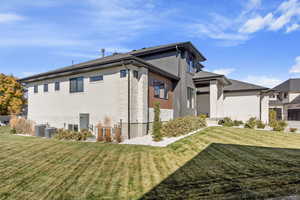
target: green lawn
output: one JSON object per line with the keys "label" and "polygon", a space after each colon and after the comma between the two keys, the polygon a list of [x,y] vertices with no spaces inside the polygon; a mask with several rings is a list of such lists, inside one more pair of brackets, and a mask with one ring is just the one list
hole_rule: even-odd
{"label": "green lawn", "polygon": [[219,128],[209,128],[199,133],[179,141],[165,148],[107,144],[68,142],[10,135],[7,128],[0,128],[0,199],[95,199],[206,199],[231,199],[276,197],[294,194],[300,194],[300,135],[241,129],[217,127]]}

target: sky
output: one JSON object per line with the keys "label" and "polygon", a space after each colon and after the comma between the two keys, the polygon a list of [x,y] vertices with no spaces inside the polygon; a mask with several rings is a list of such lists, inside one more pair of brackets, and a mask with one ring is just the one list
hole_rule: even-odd
{"label": "sky", "polygon": [[228,77],[268,87],[272,87],[290,78],[300,78],[300,0],[167,0],[87,0],[83,1],[65,0],[1,0],[0,13],[0,73],[11,74],[18,77],[24,77],[38,73],[47,71],[100,57],[102,48],[106,48],[106,56],[116,52],[125,52],[135,49],[176,42],[191,41],[207,59],[203,64],[207,71],[224,74]]}

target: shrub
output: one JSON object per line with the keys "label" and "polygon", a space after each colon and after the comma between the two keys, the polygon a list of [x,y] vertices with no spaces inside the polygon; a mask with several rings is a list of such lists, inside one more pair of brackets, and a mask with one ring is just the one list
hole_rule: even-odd
{"label": "shrub", "polygon": [[260,120],[257,120],[256,122],[257,128],[262,129],[264,129],[266,126],[267,125]]}
{"label": "shrub", "polygon": [[114,138],[117,143],[121,143],[122,141],[121,128],[117,127],[116,126],[115,131],[116,129]]}
{"label": "shrub", "polygon": [[218,121],[218,125],[227,126],[225,127],[230,127],[234,126],[234,122],[230,119],[232,118],[226,117],[223,119]]}
{"label": "shrub", "polygon": [[233,122],[233,126],[239,126],[244,124],[243,121],[238,120],[234,120]]}
{"label": "shrub", "polygon": [[10,131],[11,134],[16,134],[17,132],[15,128],[11,128]]}
{"label": "shrub", "polygon": [[297,131],[299,129],[295,128],[291,128],[289,129],[291,133],[292,131],[293,133]]}
{"label": "shrub", "polygon": [[271,109],[269,112],[269,123],[270,127],[274,127],[276,124],[277,118],[277,114],[275,110]]}
{"label": "shrub", "polygon": [[205,118],[201,117],[190,116],[186,116],[186,117],[177,118],[170,121],[164,124],[163,125],[161,131],[162,135],[166,137],[175,137],[187,134],[193,131],[197,130],[201,128],[206,127],[206,122]]}
{"label": "shrub", "polygon": [[274,131],[284,131],[288,124],[284,121],[276,121],[274,122],[273,123],[273,128],[272,126],[273,130]]}
{"label": "shrub", "polygon": [[162,139],[161,129],[162,125],[160,118],[160,105],[157,101],[157,103],[155,103],[154,108],[154,117],[153,128],[153,132],[152,136],[154,141],[161,141]]}
{"label": "shrub", "polygon": [[59,129],[54,137],[55,138],[61,140],[69,140],[84,141],[88,138],[86,137],[89,137],[93,134],[90,131],[86,130],[82,130],[79,132],[72,131],[63,129]]}
{"label": "shrub", "polygon": [[22,117],[12,116],[9,124],[11,128],[16,130],[16,133],[21,134],[25,134],[34,135],[34,124],[33,122]]}
{"label": "shrub", "polygon": [[256,127],[256,118],[254,117],[252,117],[245,123],[244,128],[248,128],[253,129]]}

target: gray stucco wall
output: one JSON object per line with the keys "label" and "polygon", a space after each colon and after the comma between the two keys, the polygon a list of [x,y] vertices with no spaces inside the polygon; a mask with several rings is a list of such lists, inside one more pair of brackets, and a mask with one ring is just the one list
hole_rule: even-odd
{"label": "gray stucco wall", "polygon": [[180,77],[180,81],[178,83],[174,83],[174,99],[173,103],[174,113],[174,118],[190,115],[195,115],[197,110],[196,101],[196,94],[194,98],[194,108],[187,108],[187,87],[193,88],[196,93],[196,90],[193,80],[193,74],[188,72],[187,71],[187,67],[188,63],[187,62],[188,52],[183,50],[179,54],[175,49],[174,51],[170,51],[153,55],[145,56],[140,57],[146,60],[146,61],[159,67],[175,75]]}

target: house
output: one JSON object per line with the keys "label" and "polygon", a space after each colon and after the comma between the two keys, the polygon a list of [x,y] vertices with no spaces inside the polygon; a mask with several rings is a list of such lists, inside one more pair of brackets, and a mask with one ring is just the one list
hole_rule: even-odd
{"label": "house", "polygon": [[300,79],[290,79],[280,84],[272,89],[274,92],[270,97],[269,108],[275,110],[277,114],[277,119],[279,120],[296,121],[300,121]]}
{"label": "house", "polygon": [[135,50],[127,53],[117,54],[35,75],[21,79],[28,89],[28,118],[39,124],[47,123],[57,128],[82,129],[95,130],[95,125],[106,118],[111,120],[112,124],[121,124],[123,138],[132,138],[148,134],[154,117],[154,103],[159,101],[161,110],[161,120],[164,121],[183,116],[205,113],[212,119],[220,119],[227,116],[237,119],[245,120],[253,116],[268,122],[268,96],[264,92],[266,88],[242,82],[229,79],[224,76],[203,71],[203,64],[206,59],[191,42],[182,42]]}

